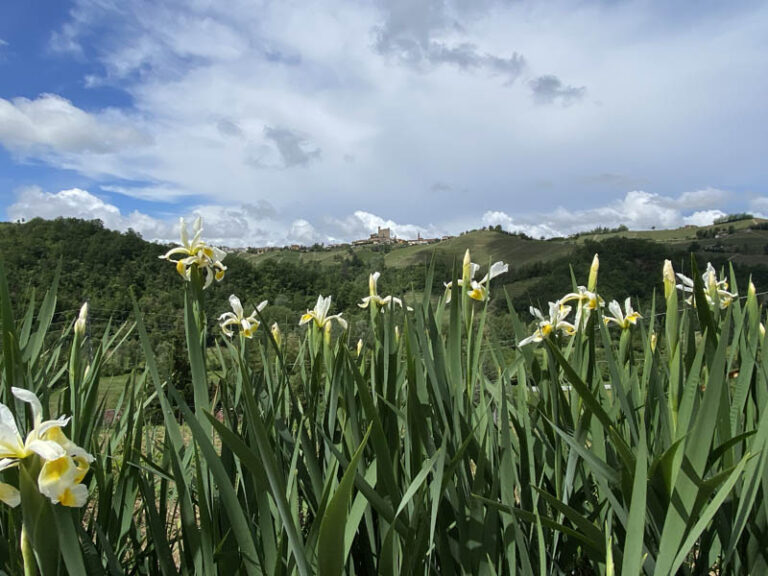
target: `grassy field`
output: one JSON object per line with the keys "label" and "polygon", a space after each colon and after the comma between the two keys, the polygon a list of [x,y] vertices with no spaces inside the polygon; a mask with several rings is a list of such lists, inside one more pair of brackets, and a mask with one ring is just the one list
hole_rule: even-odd
{"label": "grassy field", "polygon": [[[196,267],[183,287],[185,348],[169,367],[158,368],[156,350],[137,305],[135,323],[145,368],[135,375],[99,378],[116,342],[87,336],[85,319],[78,320],[69,339],[46,338],[55,307],[52,292],[38,309],[14,316],[0,267],[1,385],[4,468],[0,469],[0,527],[6,546],[0,546],[0,570],[12,576],[72,574],[230,575],[455,574],[748,575],[768,573],[766,498],[768,482],[768,346],[761,325],[765,318],[756,287],[729,281],[739,299],[724,291],[725,277],[702,273],[692,258],[696,308],[687,303],[667,262],[656,309],[639,319],[626,308],[592,306],[615,272],[577,248],[572,260],[558,262],[582,284],[581,297],[559,295],[541,318],[504,309],[499,284],[453,292],[450,302],[427,291],[409,301],[412,309],[374,305],[348,325],[319,303],[299,333],[277,338],[241,317],[232,339],[210,330],[215,320],[205,314],[202,275]],[[573,250],[576,242],[538,242],[487,230],[446,242],[439,257],[458,257],[473,237],[485,243],[474,258],[515,260],[514,249],[529,259],[534,246]],[[45,424],[30,397],[49,393],[53,375],[59,375],[49,416],[70,418]],[[126,391],[120,417],[103,429],[100,398],[110,407]],[[734,229],[730,241],[754,237],[751,251],[761,246],[760,233]],[[502,339],[486,328],[504,314],[510,331]],[[17,447],[14,428],[32,432],[30,449]],[[618,249],[605,262],[625,266]],[[350,330],[365,323],[360,344]],[[469,283],[471,265],[462,270],[464,286]]]}
{"label": "grassy field", "polygon": [[[466,249],[470,249],[476,262],[485,264],[493,260],[504,260],[514,269],[535,262],[547,262],[568,256],[577,247],[588,241],[598,242],[612,238],[644,239],[685,249],[695,243],[694,247],[702,251],[723,252],[732,254],[736,261],[768,265],[768,257],[765,252],[768,241],[768,230],[751,230],[750,227],[767,221],[759,219],[749,219],[726,224],[705,226],[687,226],[675,229],[637,230],[596,234],[581,234],[573,238],[545,240],[523,238],[519,236],[488,230],[477,230],[433,244],[413,246],[394,245],[385,250],[369,246],[352,246],[346,245],[311,251],[280,249],[259,254],[247,253],[243,256],[256,265],[270,259],[286,262],[328,265],[339,262],[354,255],[367,263],[383,260],[387,267],[399,268],[429,263],[433,256],[439,261],[450,264],[461,259]],[[698,238],[697,233],[709,233],[712,237]]]}

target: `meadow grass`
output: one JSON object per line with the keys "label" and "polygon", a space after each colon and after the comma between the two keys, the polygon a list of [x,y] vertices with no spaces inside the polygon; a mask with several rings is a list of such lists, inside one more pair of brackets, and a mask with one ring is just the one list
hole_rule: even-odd
{"label": "meadow grass", "polygon": [[[471,276],[466,267],[453,275],[451,298],[431,299],[433,279],[429,273],[422,296],[405,300],[408,307],[370,306],[369,329],[359,349],[342,324],[327,324],[325,311],[311,319],[296,358],[287,359],[283,338],[262,325],[251,340],[241,333],[228,340],[204,313],[203,277],[193,266],[185,286],[185,333],[191,378],[185,391],[160,375],[139,307],[135,306],[135,327],[108,327],[104,335],[88,343],[64,338],[49,347],[46,336],[56,305],[55,285],[39,306],[14,316],[4,276],[0,273],[0,306],[3,345],[0,400],[27,430],[36,426],[10,392],[12,385],[35,392],[54,415],[72,415],[66,434],[96,457],[85,479],[90,499],[83,508],[69,508],[42,498],[29,471],[40,465],[35,455],[0,473],[2,481],[21,488],[21,505],[0,508],[0,565],[7,574],[524,574],[768,574],[768,448],[768,359],[760,304],[753,287],[736,287],[732,273],[730,290],[744,292],[722,309],[707,280],[694,271],[693,307],[670,288],[645,318],[621,329],[606,326],[600,305],[587,314],[584,293],[598,292],[597,269],[573,302],[578,322],[556,305],[552,333],[541,319],[531,327],[508,306],[518,344],[538,330],[539,340],[517,347],[490,339],[486,329],[487,302],[468,297]],[[103,363],[129,332],[141,342],[145,362],[126,377],[102,378]],[[122,417],[104,429],[101,416],[112,401]],[[490,298],[505,297],[491,286]],[[208,346],[212,331],[218,346]]]}

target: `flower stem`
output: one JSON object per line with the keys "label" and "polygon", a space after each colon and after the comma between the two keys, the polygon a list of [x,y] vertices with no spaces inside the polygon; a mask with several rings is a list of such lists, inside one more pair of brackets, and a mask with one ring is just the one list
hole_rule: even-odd
{"label": "flower stem", "polygon": [[24,569],[24,576],[36,576],[37,573],[33,550],[27,536],[26,527],[23,523],[22,526],[20,542]]}

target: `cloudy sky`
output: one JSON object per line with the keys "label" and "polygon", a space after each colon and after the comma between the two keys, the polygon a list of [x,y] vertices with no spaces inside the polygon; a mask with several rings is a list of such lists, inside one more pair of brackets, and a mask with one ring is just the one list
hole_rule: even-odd
{"label": "cloudy sky", "polygon": [[173,239],[179,216],[203,215],[207,236],[230,246],[343,241],[363,237],[380,225],[391,225],[401,237],[453,233],[490,224],[539,236],[566,234],[596,226],[663,227],[708,223],[722,213],[740,211],[768,214],[768,3],[754,2],[431,0],[326,0],[278,1],[232,0],[6,0],[0,4],[0,212],[7,219],[66,216],[102,219],[109,228],[137,230],[149,239]]}

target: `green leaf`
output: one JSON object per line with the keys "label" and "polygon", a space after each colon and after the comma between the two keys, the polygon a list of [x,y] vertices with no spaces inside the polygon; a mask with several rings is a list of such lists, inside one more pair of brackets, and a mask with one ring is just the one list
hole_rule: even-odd
{"label": "green leaf", "polygon": [[639,432],[640,436],[640,443],[637,454],[632,493],[623,557],[621,575],[633,575],[640,574],[643,564],[643,556],[646,510],[647,478],[647,459],[648,453],[645,432],[642,428]]}
{"label": "green leaf", "polygon": [[341,575],[346,561],[344,553],[344,534],[347,529],[348,509],[350,504],[356,471],[372,428],[370,424],[360,445],[353,456],[339,484],[326,509],[321,521],[318,543],[318,575],[323,576]]}

